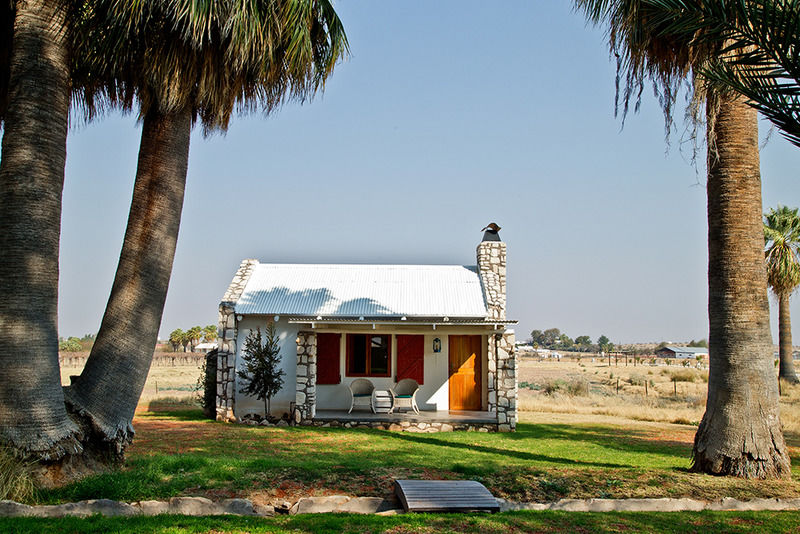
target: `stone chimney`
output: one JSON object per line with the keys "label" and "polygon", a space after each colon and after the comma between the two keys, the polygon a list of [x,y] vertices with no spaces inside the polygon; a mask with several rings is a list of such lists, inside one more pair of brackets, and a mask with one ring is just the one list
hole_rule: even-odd
{"label": "stone chimney", "polygon": [[477,248],[477,262],[488,310],[488,319],[506,320],[506,244],[500,240],[499,233],[500,227],[493,222],[484,229],[485,233],[481,242]]}

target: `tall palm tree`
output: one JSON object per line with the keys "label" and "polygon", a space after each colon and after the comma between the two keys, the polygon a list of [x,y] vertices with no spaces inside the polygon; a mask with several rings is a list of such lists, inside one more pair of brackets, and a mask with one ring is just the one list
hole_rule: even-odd
{"label": "tall palm tree", "polygon": [[793,383],[800,383],[793,364],[791,322],[789,301],[791,293],[800,285],[800,219],[797,208],[791,209],[785,206],[779,206],[770,210],[764,217],[764,235],[766,246],[765,252],[768,283],[779,301],[779,377]]}
{"label": "tall palm tree", "polygon": [[67,21],[70,16],[71,3],[43,0],[28,0],[11,3],[5,0],[0,8],[0,38],[4,46],[0,54],[0,120],[3,126],[2,157],[0,164],[0,297],[0,367],[3,371],[0,387],[0,439],[26,454],[45,459],[57,458],[80,450],[77,428],[67,416],[60,384],[57,324],[58,264],[62,191],[63,187],[70,92],[70,45]]}
{"label": "tall palm tree", "polygon": [[[714,91],[699,77],[695,81],[695,101],[705,100],[706,111],[709,314],[710,367],[706,410],[695,437],[692,468],[696,471],[753,478],[790,477],[790,464],[780,424],[777,385],[773,374],[765,266],[763,259],[763,233],[761,221],[761,189],[756,112],[737,94]],[[641,0],[576,0],[576,6],[585,11],[591,22],[608,25],[611,51],[618,55],[623,82],[624,113],[631,98],[637,99],[646,80],[652,80],[662,97],[662,105],[669,121],[676,95],[690,74],[700,72],[708,60],[719,56],[724,43],[685,40],[683,35],[663,31],[664,19],[658,19]]]}
{"label": "tall palm tree", "polygon": [[261,108],[268,113],[288,99],[306,100],[317,91],[348,47],[341,22],[328,0],[260,0],[242,3],[228,0],[206,3],[183,0],[143,2],[134,7],[111,0],[101,0],[96,15],[102,20],[117,21],[109,27],[91,23],[85,40],[111,39],[118,47],[101,79],[111,100],[128,108],[139,103],[143,129],[133,198],[118,268],[102,323],[88,361],[80,376],[66,391],[67,402],[94,433],[97,456],[118,459],[133,436],[132,418],[150,367],[170,277],[179,228],[187,168],[191,126],[198,119],[207,132],[226,129],[233,111]]}

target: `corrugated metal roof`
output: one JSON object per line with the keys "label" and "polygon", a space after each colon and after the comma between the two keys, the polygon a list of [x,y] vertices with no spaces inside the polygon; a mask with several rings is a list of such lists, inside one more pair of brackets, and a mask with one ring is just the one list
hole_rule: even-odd
{"label": "corrugated metal roof", "polygon": [[703,347],[688,347],[680,346],[682,347],[674,346],[667,346],[663,347],[677,353],[703,354],[708,354],[708,349]]}
{"label": "corrugated metal roof", "polygon": [[328,317],[468,317],[483,318],[488,315],[481,284],[476,267],[435,265],[282,264],[257,264],[235,308],[238,314],[277,314],[314,317]]}

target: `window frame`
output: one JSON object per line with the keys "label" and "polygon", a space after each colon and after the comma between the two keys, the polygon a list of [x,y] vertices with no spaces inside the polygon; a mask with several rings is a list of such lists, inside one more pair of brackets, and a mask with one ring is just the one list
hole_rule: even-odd
{"label": "window frame", "polygon": [[[345,377],[389,378],[392,376],[392,347],[393,335],[388,333],[347,333],[346,340]],[[379,336],[386,338],[387,344],[387,372],[383,374],[372,373],[371,350],[372,347],[371,338]],[[351,365],[353,353],[353,344],[354,336],[363,336],[367,339],[366,348],[366,373],[351,374]]]}

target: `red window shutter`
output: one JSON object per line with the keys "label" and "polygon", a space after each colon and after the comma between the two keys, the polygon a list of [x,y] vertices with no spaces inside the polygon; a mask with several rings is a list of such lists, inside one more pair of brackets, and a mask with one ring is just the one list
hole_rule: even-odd
{"label": "red window shutter", "polygon": [[422,386],[424,378],[424,335],[397,335],[397,370],[396,381],[406,378],[414,379]]}
{"label": "red window shutter", "polygon": [[337,384],[341,383],[340,370],[340,334],[322,333],[317,333],[317,384]]}

